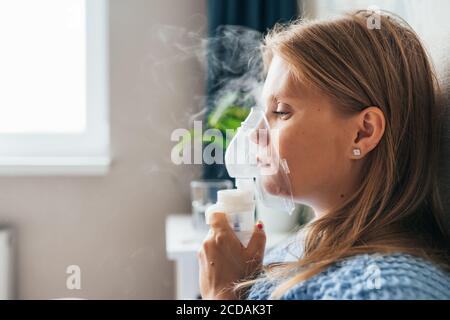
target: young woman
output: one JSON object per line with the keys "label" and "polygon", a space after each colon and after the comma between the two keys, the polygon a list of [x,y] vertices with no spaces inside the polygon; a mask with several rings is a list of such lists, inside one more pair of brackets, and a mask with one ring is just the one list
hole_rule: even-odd
{"label": "young woman", "polygon": [[[266,37],[263,52],[268,71],[263,91],[268,123],[279,131],[279,155],[289,163],[291,185],[294,199],[313,208],[317,217],[306,227],[304,240],[281,246],[265,257],[263,266],[265,238],[262,222],[257,224],[252,238],[247,248],[242,247],[222,214],[214,213],[210,234],[199,253],[201,295],[206,299],[270,299],[450,299],[450,244],[448,231],[444,225],[444,214],[437,187],[437,165],[440,110],[437,101],[437,83],[426,53],[417,36],[406,23],[390,14],[382,13],[380,29],[368,28],[367,20],[372,12],[359,11],[331,21],[299,22],[275,29]],[[297,257],[288,254],[296,248]]]}

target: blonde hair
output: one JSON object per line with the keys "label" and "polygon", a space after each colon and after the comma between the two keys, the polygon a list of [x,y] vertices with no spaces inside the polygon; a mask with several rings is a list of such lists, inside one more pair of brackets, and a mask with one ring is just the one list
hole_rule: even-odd
{"label": "blonde hair", "polygon": [[[431,260],[448,269],[450,244],[448,235],[444,225],[444,214],[438,190],[437,177],[440,119],[441,112],[436,101],[438,87],[435,75],[425,50],[418,37],[406,23],[395,15],[384,12],[380,15],[381,29],[368,29],[367,20],[373,13],[369,11],[356,11],[335,20],[306,22],[298,21],[285,26],[277,26],[266,37],[262,48],[266,67],[270,64],[272,57],[277,54],[290,65],[292,75],[297,81],[309,83],[331,98],[342,112],[357,113],[369,106],[378,106],[384,113],[386,120],[384,136],[375,149],[368,154],[359,187],[346,201],[308,225],[303,254],[297,262],[273,264],[265,267],[261,276],[282,280],[270,297],[277,298],[295,285],[319,273],[339,260],[351,256],[364,253],[384,253],[401,252]],[[239,283],[235,286],[236,293],[256,282],[257,278]]]}

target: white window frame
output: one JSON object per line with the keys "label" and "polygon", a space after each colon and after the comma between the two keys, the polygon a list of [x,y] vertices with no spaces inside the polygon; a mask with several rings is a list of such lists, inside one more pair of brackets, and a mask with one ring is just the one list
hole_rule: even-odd
{"label": "white window frame", "polygon": [[86,87],[86,130],[81,134],[0,134],[0,175],[102,175],[108,172],[111,161],[109,147],[109,90],[108,9],[107,0],[86,0],[86,6]]}

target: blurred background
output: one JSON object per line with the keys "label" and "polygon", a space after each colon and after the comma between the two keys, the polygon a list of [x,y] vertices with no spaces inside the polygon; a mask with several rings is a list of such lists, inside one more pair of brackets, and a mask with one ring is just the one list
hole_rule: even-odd
{"label": "blurred background", "polygon": [[[91,299],[151,299],[198,298],[195,252],[206,230],[202,218],[205,207],[215,201],[216,191],[233,185],[222,164],[175,164],[172,157],[174,150],[188,150],[196,140],[204,147],[213,141],[193,129],[193,121],[201,120],[205,129],[215,129],[221,132],[238,127],[255,101],[261,82],[261,62],[256,50],[263,34],[276,23],[290,21],[300,16],[307,18],[328,18],[353,9],[385,9],[395,12],[407,20],[423,39],[438,69],[448,54],[441,44],[450,42],[450,2],[443,0],[342,1],[332,0],[126,0],[0,0],[0,180],[0,299],[50,299],[72,297]],[[268,227],[269,246],[274,245],[310,219],[313,213],[308,207],[299,206],[291,217],[258,206],[257,213]],[[173,131],[185,127],[188,143],[173,138]]]}

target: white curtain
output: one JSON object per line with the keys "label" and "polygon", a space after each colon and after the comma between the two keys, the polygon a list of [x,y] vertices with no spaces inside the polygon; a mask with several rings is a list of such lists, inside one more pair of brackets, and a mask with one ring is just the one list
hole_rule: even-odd
{"label": "white curtain", "polygon": [[399,15],[408,22],[419,35],[427,48],[436,64],[443,59],[445,55],[448,55],[448,51],[443,49],[443,44],[450,43],[450,1],[446,0],[345,0],[317,0],[315,1],[311,0],[315,18],[328,18],[336,16],[348,11],[360,9],[366,9],[372,6],[376,6],[381,9],[390,11]]}

